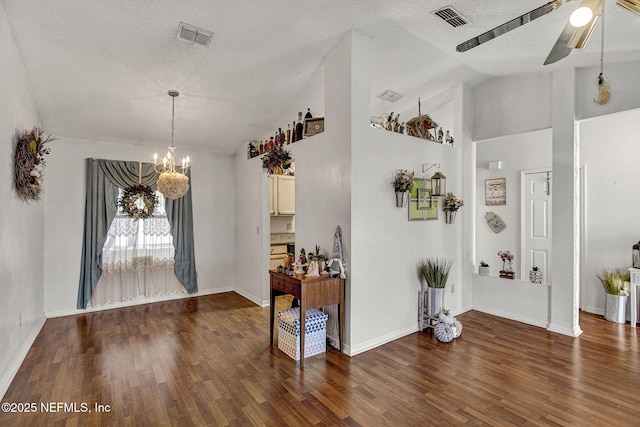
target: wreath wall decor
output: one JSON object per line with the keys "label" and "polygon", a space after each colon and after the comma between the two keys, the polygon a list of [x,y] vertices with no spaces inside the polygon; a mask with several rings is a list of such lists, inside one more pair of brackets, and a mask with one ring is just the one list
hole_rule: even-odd
{"label": "wreath wall decor", "polygon": [[45,163],[45,155],[50,153],[50,149],[45,144],[56,139],[50,135],[45,137],[44,130],[36,126],[32,130],[28,131],[24,130],[20,135],[16,147],[14,169],[14,174],[16,190],[21,198],[26,201],[39,200],[41,194],[43,174]]}
{"label": "wreath wall decor", "polygon": [[153,217],[159,202],[156,194],[150,187],[140,184],[138,184],[125,189],[122,196],[118,201],[118,207],[129,217],[137,219],[145,219]]}

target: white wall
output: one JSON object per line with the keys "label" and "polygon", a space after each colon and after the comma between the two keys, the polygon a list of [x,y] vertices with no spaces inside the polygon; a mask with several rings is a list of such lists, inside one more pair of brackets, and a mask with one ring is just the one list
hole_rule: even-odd
{"label": "white wall", "polygon": [[235,192],[236,217],[235,222],[235,242],[236,276],[235,291],[259,305],[269,305],[269,281],[268,276],[269,260],[267,248],[269,247],[269,200],[268,175],[263,171],[261,158],[246,159],[245,149],[241,148],[238,152],[235,159],[235,177],[236,181]]}
{"label": "white wall", "polygon": [[611,88],[611,96],[609,102],[603,106],[593,102],[593,98],[597,97],[597,77],[600,71],[599,67],[576,69],[576,118],[580,120],[602,116],[635,109],[640,107],[640,80],[638,76],[640,72],[640,62],[605,64],[604,73],[608,80]]}
{"label": "white wall", "polygon": [[[43,286],[44,282],[44,252],[42,243],[44,236],[44,205],[43,201],[27,203],[19,199],[15,190],[13,170],[16,143],[18,133],[41,123],[23,65],[12,36],[4,9],[0,4],[0,83],[0,89],[3,99],[2,113],[0,117],[0,133],[4,142],[0,145],[0,198],[2,202],[0,214],[0,288],[2,294],[0,308],[0,400],[4,394],[24,357],[44,322]],[[44,188],[48,188],[47,167],[45,171]],[[52,150],[56,149],[55,141],[51,146]]]}
{"label": "white wall", "polygon": [[580,125],[580,144],[581,164],[586,165],[585,184],[585,203],[586,211],[584,229],[584,262],[581,292],[581,309],[603,315],[605,303],[605,294],[601,284],[596,275],[606,268],[614,268],[625,269],[631,267],[631,247],[640,240],[640,187],[638,183],[638,164],[637,160],[640,156],[640,145],[637,140],[640,133],[640,109],[584,121]]}
{"label": "white wall", "polygon": [[[502,263],[497,254],[500,251],[508,250],[515,255],[513,266],[518,278],[528,279],[527,272],[523,277],[520,267],[522,256],[520,252],[521,246],[521,172],[527,170],[545,168],[551,169],[552,129],[537,131],[491,139],[477,142],[476,151],[476,255],[478,264],[482,259],[490,265],[492,276],[497,277],[502,267]],[[506,178],[507,204],[500,206],[485,206],[485,179]],[[506,229],[500,233],[494,233],[485,221],[484,215],[490,211],[497,213],[507,225]],[[487,164],[491,161],[502,161],[502,169],[489,169]]]}
{"label": "white wall", "polygon": [[551,75],[546,73],[500,77],[496,77],[486,80],[474,89],[473,140],[478,141],[502,136],[522,133],[534,130],[550,128],[551,124],[550,110],[551,100]]}
{"label": "white wall", "polygon": [[[44,238],[45,260],[45,311],[48,317],[84,312],[76,309],[84,218],[86,158],[98,158],[150,162],[155,148],[110,142],[81,140],[70,138],[59,138],[47,164],[47,183],[45,195],[45,234]],[[234,232],[235,194],[234,157],[189,152],[192,159],[191,184],[193,193],[193,206],[196,264],[198,279],[199,294],[216,292],[233,289],[236,281]]]}

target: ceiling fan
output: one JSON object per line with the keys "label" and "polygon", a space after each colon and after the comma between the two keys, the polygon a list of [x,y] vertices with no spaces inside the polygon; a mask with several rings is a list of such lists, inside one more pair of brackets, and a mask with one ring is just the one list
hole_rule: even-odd
{"label": "ceiling fan", "polygon": [[[572,14],[545,61],[544,65],[553,63],[569,55],[574,48],[581,48],[585,47],[602,12],[604,0],[582,0],[581,4]],[[564,4],[573,0],[553,0],[535,9],[505,23],[460,44],[456,48],[456,52],[464,52],[530,22],[555,10]],[[640,0],[617,0],[617,4],[625,9],[640,15]]]}

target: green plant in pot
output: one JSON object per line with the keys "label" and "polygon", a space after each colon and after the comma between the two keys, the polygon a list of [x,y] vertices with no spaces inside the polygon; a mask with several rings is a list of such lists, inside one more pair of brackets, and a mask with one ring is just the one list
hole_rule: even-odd
{"label": "green plant in pot", "polygon": [[630,286],[630,273],[627,271],[622,271],[614,269],[603,270],[603,274],[597,276],[601,282],[606,293],[605,315],[605,319],[613,322],[622,323],[626,323],[626,304]]}
{"label": "green plant in pot", "polygon": [[490,273],[490,267],[487,263],[482,260],[479,265],[478,271],[479,275],[484,276],[488,276]]}
{"label": "green plant in pot", "polygon": [[443,306],[444,291],[451,267],[451,260],[435,258],[429,258],[421,263],[421,271],[428,289],[428,296],[427,315],[435,317],[439,314]]}

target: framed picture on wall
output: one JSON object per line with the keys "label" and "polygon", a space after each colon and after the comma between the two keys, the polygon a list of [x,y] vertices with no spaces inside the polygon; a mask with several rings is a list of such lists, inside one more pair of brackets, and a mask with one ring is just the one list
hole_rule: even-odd
{"label": "framed picture on wall", "polygon": [[438,220],[438,199],[431,196],[430,190],[431,186],[430,180],[417,178],[418,179],[414,179],[414,187],[409,195],[408,212],[408,221],[425,220]]}
{"label": "framed picture on wall", "polygon": [[506,178],[495,178],[485,180],[485,205],[490,206],[506,205]]}

